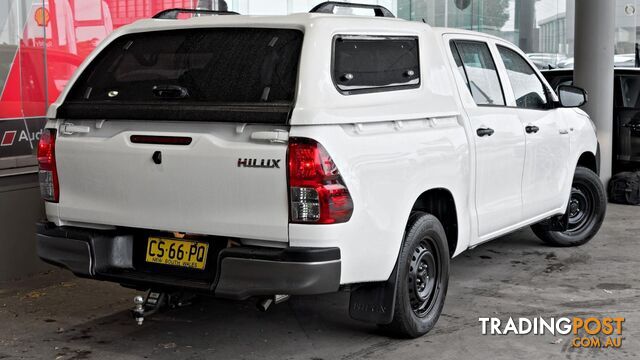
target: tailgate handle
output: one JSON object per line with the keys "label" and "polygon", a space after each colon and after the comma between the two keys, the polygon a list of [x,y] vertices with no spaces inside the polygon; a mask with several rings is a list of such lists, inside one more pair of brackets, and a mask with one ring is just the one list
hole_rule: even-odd
{"label": "tailgate handle", "polygon": [[75,125],[71,123],[65,123],[61,125],[61,132],[66,135],[70,135],[76,133],[88,133],[90,132],[90,128],[89,126],[85,126]]}
{"label": "tailgate handle", "polygon": [[288,142],[289,135],[287,131],[283,130],[277,130],[273,131],[260,131],[251,133],[250,139],[255,140],[268,141],[274,143],[284,143]]}

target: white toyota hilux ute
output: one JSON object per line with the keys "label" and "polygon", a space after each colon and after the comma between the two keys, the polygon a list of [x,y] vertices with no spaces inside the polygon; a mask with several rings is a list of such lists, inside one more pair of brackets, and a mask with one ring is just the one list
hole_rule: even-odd
{"label": "white toyota hilux ute", "polygon": [[[556,94],[520,49],[499,38],[469,31],[433,28],[423,23],[394,19],[385,8],[354,4],[322,3],[310,13],[281,16],[197,16],[181,20],[159,16],[114,30],[80,66],[57,101],[49,107],[48,120],[38,147],[41,189],[46,206],[46,220],[38,224],[37,247],[40,257],[79,276],[115,282],[155,294],[186,292],[239,300],[350,291],[349,314],[353,318],[379,324],[392,333],[415,338],[429,331],[440,316],[447,290],[450,258],[479,244],[529,225],[547,245],[574,246],[588,242],[599,230],[606,210],[605,192],[598,176],[599,154],[594,124],[578,107],[586,101],[584,90],[562,85]],[[352,10],[371,9],[376,16],[337,15]]]}

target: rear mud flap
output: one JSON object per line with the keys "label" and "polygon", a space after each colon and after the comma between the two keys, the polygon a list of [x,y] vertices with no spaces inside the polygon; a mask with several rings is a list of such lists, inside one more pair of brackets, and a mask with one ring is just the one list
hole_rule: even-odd
{"label": "rear mud flap", "polygon": [[387,281],[381,282],[366,283],[359,286],[351,292],[349,308],[349,314],[352,319],[379,324],[388,324],[392,322],[395,307],[398,278],[398,265],[397,263]]}

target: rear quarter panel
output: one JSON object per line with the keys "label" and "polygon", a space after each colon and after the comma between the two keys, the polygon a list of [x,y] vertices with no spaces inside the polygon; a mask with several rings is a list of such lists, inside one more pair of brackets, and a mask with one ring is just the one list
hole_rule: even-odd
{"label": "rear quarter panel", "polygon": [[459,225],[458,250],[467,248],[470,231],[469,220],[470,164],[468,142],[458,116],[406,121],[340,125],[292,126],[290,136],[312,138],[320,142],[334,159],[353,198],[354,208],[353,216],[347,223],[330,225],[289,224],[290,246],[330,247],[335,245],[341,249],[342,265],[341,284],[386,280],[394,267],[403,238],[404,231],[412,206],[421,193],[429,189],[442,188],[448,189],[454,195]]}

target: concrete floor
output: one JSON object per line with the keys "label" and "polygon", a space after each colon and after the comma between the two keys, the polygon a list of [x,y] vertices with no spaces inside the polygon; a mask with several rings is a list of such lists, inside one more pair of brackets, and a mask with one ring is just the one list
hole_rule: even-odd
{"label": "concrete floor", "polygon": [[[18,281],[0,283],[0,358],[75,359],[345,359],[429,359],[466,359],[621,358],[638,359],[640,355],[640,207],[611,205],[602,231],[588,244],[578,248],[560,249],[543,246],[529,230],[523,230],[466,252],[453,260],[449,292],[443,314],[435,328],[424,337],[413,340],[388,339],[373,326],[350,320],[347,314],[348,294],[293,298],[289,302],[275,306],[267,313],[259,313],[250,302],[238,303],[208,299],[197,305],[157,315],[138,328],[128,314],[134,292],[113,284],[77,279],[60,270]],[[570,346],[571,336],[524,335],[482,336],[478,317],[496,316],[505,319],[509,317],[574,316],[625,316],[622,347],[618,349],[575,349]]]}

